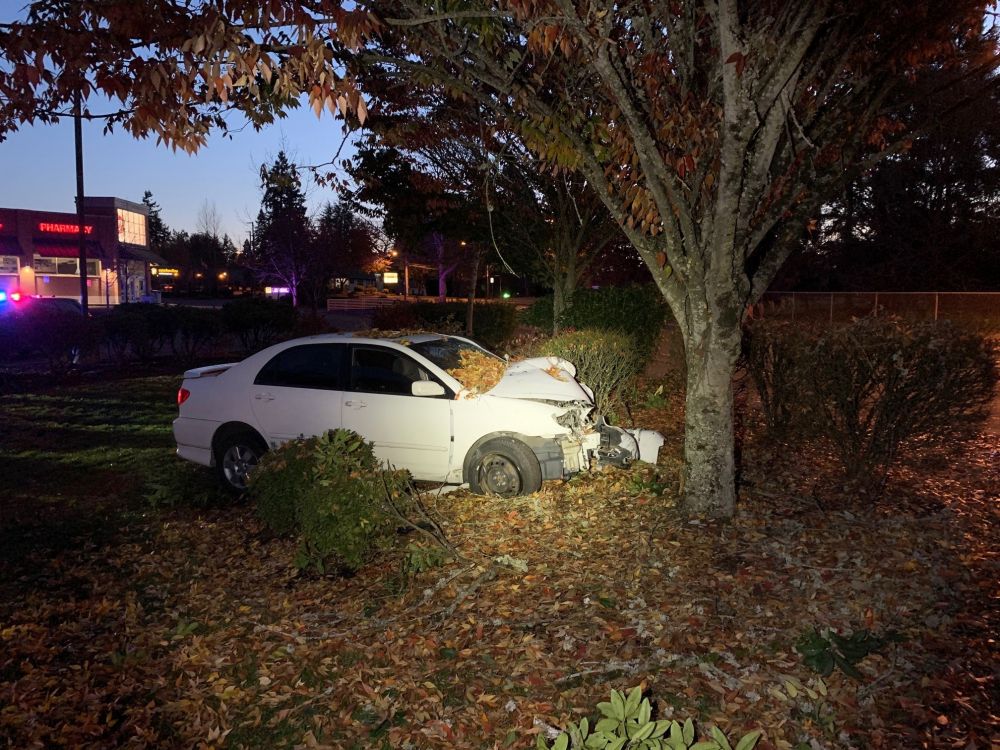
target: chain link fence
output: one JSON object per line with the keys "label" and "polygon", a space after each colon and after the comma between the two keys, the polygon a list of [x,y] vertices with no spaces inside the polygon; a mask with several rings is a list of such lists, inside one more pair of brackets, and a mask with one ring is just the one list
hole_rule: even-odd
{"label": "chain link fence", "polygon": [[992,334],[1000,334],[1000,292],[767,292],[752,312],[753,317],[776,318],[810,324],[831,324],[848,323],[851,319],[870,315],[895,317],[915,321],[929,321],[946,320]]}

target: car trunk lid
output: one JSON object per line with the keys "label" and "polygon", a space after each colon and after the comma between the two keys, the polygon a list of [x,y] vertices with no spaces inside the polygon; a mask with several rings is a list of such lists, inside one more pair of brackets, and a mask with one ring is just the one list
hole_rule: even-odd
{"label": "car trunk lid", "polygon": [[214,377],[222,374],[237,363],[222,364],[206,366],[190,369],[184,372],[183,377],[186,380],[207,377]]}

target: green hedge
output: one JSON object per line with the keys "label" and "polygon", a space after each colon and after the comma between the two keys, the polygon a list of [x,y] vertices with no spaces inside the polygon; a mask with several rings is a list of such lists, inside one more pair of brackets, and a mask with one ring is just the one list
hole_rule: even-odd
{"label": "green hedge", "polygon": [[638,354],[646,361],[652,355],[668,312],[665,301],[655,285],[650,284],[645,286],[607,287],[599,289],[579,289],[573,294],[570,305],[561,318],[561,326],[567,328],[618,331],[631,335],[634,339]]}
{"label": "green hedge", "polygon": [[[465,302],[436,303],[432,302],[419,302],[408,304],[404,303],[381,308],[377,310],[373,320],[374,327],[384,330],[426,329],[434,332],[460,334],[464,333],[467,307]],[[512,339],[517,323],[517,313],[513,305],[502,303],[476,303],[473,318],[473,338],[492,349],[501,349]]]}
{"label": "green hedge", "polygon": [[245,352],[250,353],[258,351],[292,334],[297,322],[297,313],[290,303],[259,298],[248,297],[235,300],[224,305],[222,309],[222,317],[225,329],[236,336]]}
{"label": "green hedge", "polygon": [[[661,330],[668,314],[668,309],[661,294],[653,284],[643,286],[607,287],[596,289],[577,289],[560,319],[560,329],[592,329],[623,332],[633,337],[641,357],[646,361],[652,356]],[[521,314],[521,322],[549,332],[553,330],[553,297],[547,296],[539,299]]]}

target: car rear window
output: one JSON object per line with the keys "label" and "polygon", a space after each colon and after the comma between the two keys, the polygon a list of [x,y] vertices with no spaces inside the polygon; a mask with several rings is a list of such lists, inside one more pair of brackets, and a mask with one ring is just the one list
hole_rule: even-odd
{"label": "car rear window", "polygon": [[292,347],[279,352],[261,369],[255,380],[255,384],[262,385],[319,389],[344,390],[342,374],[346,346],[335,344],[311,344]]}

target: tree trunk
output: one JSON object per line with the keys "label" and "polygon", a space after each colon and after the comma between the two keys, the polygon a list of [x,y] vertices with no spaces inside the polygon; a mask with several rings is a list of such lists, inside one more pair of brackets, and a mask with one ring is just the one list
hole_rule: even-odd
{"label": "tree trunk", "polygon": [[694,330],[691,324],[685,334],[687,369],[685,416],[685,463],[682,508],[689,515],[728,519],[734,514],[736,498],[736,470],[734,452],[734,417],[732,380],[740,349],[740,328],[738,324],[721,326],[717,323],[709,323]]}
{"label": "tree trunk", "polygon": [[552,335],[555,336],[559,334],[560,328],[560,324],[559,320],[562,313],[565,308],[566,304],[564,297],[564,293],[558,278],[553,285],[553,314]]}
{"label": "tree trunk", "polygon": [[447,289],[446,284],[447,272],[443,263],[444,262],[438,264],[438,303],[446,303]]}
{"label": "tree trunk", "polygon": [[577,286],[576,256],[578,248],[576,246],[566,247],[570,243],[564,242],[556,247],[556,260],[553,272],[553,335],[558,335],[560,328],[560,317],[570,305],[572,296]]}
{"label": "tree trunk", "polygon": [[466,336],[472,337],[473,333],[474,313],[478,272],[481,260],[481,253],[475,252],[471,270],[467,306],[465,329]]}

